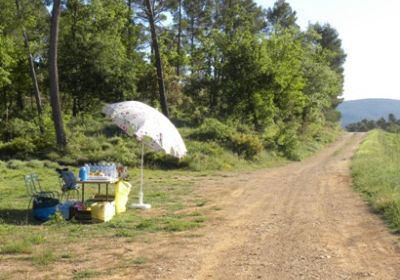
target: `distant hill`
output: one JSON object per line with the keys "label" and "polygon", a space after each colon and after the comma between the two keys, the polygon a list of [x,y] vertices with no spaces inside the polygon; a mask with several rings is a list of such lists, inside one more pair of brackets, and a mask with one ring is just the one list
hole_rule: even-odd
{"label": "distant hill", "polygon": [[340,111],[342,115],[342,121],[341,119],[342,126],[346,126],[348,124],[360,121],[364,118],[370,120],[376,120],[382,117],[387,118],[388,114],[392,113],[397,117],[395,118],[400,118],[400,100],[388,99],[361,99],[359,100],[353,100],[344,102],[338,106],[338,111]]}

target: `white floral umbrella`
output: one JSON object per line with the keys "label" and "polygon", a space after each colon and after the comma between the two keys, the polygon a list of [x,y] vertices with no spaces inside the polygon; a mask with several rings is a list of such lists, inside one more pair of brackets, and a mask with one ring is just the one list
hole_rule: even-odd
{"label": "white floral umbrella", "polygon": [[170,121],[170,120],[157,110],[143,103],[136,101],[126,101],[107,105],[103,108],[103,112],[112,119],[112,121],[130,136],[135,136],[138,141],[142,143],[141,170],[141,181],[139,195],[139,204],[135,204],[132,206],[139,208],[149,208],[152,206],[143,203],[143,163],[144,143],[156,151],[163,151],[166,153],[178,158],[182,158],[186,154],[187,150],[183,140],[177,129]]}

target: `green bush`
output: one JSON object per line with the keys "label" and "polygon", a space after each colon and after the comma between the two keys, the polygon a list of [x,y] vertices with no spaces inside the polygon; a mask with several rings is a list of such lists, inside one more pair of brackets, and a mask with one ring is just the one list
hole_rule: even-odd
{"label": "green bush", "polygon": [[278,135],[275,141],[279,152],[283,153],[283,155],[287,158],[291,160],[295,160],[297,161],[301,159],[301,156],[299,152],[300,147],[300,143],[296,128],[289,124],[279,131]]}
{"label": "green bush", "polygon": [[16,170],[24,168],[25,166],[24,162],[20,160],[8,160],[6,164],[7,168],[12,169],[16,169]]}
{"label": "green bush", "polygon": [[101,144],[101,149],[104,151],[112,149],[113,145],[109,143],[106,142]]}
{"label": "green bush", "polygon": [[150,166],[165,169],[173,169],[180,168],[186,166],[187,166],[187,162],[181,161],[177,158],[170,155],[168,155],[162,152],[149,152],[151,153],[146,153],[144,156],[144,162],[146,166]]}
{"label": "green bush", "polygon": [[7,138],[11,139],[19,137],[24,137],[27,135],[35,135],[39,133],[39,128],[32,121],[32,120],[27,121],[19,118],[14,118],[8,122],[6,126],[0,128],[1,136],[2,139],[7,139]]}
{"label": "green bush", "polygon": [[247,159],[252,159],[263,150],[263,146],[259,138],[253,135],[245,134],[234,134],[231,140],[232,142],[232,150],[238,154],[245,157]]}
{"label": "green bush", "polygon": [[[250,134],[240,133],[233,128],[218,121],[214,119],[206,119],[201,126],[195,129],[189,134],[189,138],[205,142],[212,141],[216,142],[225,147],[231,150],[239,155],[243,156],[247,159],[253,159],[257,154],[261,152],[263,148],[262,144],[260,140],[257,136]],[[243,125],[239,127],[241,131],[248,131]]]}
{"label": "green bush", "polygon": [[116,136],[113,137],[108,139],[109,143],[111,143],[113,145],[118,145],[122,143],[123,141],[124,140],[120,137]]}
{"label": "green bush", "polygon": [[235,154],[230,153],[216,143],[212,142],[208,143],[193,141],[187,141],[188,154],[181,161],[182,166],[186,166],[188,169],[197,171],[210,170],[225,170],[232,169],[233,166],[238,163],[238,159],[233,155]]}
{"label": "green bush", "polygon": [[43,161],[43,166],[50,169],[55,169],[60,167],[60,166],[57,162],[49,161],[51,160],[47,160]]}
{"label": "green bush", "polygon": [[26,166],[34,168],[43,168],[44,165],[43,161],[37,160],[31,160],[27,162],[26,165]]}
{"label": "green bush", "polygon": [[32,139],[28,138],[19,137],[15,138],[10,142],[5,143],[1,144],[0,149],[0,157],[4,159],[14,158],[25,159],[34,153],[35,149],[35,145],[32,143]]}
{"label": "green bush", "polygon": [[193,130],[189,137],[191,139],[198,140],[206,142],[209,141],[213,141],[221,143],[229,142],[232,136],[236,131],[230,127],[222,123],[215,119],[209,118],[204,121],[201,126]]}

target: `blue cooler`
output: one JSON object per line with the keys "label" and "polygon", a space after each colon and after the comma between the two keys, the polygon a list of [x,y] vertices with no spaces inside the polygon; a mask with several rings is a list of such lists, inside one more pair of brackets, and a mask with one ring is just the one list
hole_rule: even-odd
{"label": "blue cooler", "polygon": [[34,218],[41,221],[45,221],[49,220],[50,216],[54,215],[56,211],[59,200],[51,197],[38,197],[33,200],[33,214]]}

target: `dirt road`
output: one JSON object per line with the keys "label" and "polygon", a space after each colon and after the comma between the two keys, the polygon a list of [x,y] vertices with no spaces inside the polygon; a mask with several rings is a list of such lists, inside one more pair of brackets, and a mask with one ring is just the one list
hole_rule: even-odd
{"label": "dirt road", "polygon": [[347,134],[310,159],[282,167],[229,177],[211,183],[199,190],[209,195],[215,205],[221,208],[209,225],[197,231],[196,236],[175,236],[172,241],[167,239],[160,243],[154,243],[139,249],[141,254],[154,253],[148,265],[133,270],[127,269],[117,277],[133,277],[139,279],[307,279],[400,279],[400,257],[399,236],[390,234],[383,223],[351,188],[350,167],[351,158],[362,139],[363,135]]}

